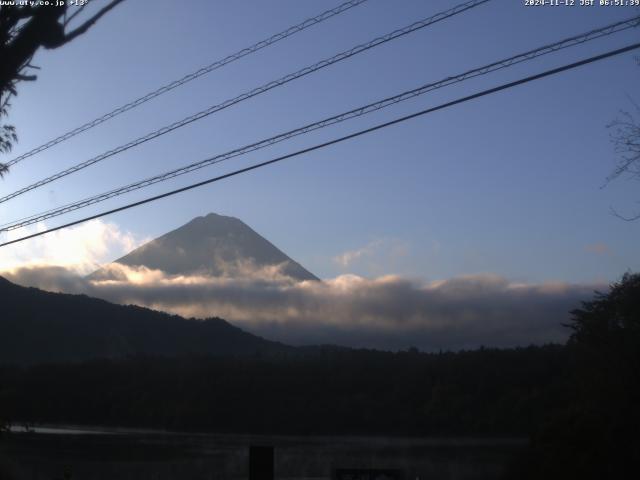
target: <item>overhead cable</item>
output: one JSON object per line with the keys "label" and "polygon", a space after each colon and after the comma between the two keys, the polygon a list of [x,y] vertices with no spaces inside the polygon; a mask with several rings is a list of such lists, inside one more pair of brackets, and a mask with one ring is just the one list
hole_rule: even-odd
{"label": "overhead cable", "polygon": [[266,92],[329,66],[386,43],[473,8],[492,0],[472,0],[394,31],[331,57],[267,83],[261,86],[175,122],[85,161],[29,185],[0,198],[0,204],[18,196],[76,172],[144,143],[241,102]]}
{"label": "overhead cable", "polygon": [[289,37],[306,29],[344,12],[369,0],[350,0],[334,8],[317,15],[259,42],[214,62],[182,77],[113,110],[101,116],[63,134],[7,162],[5,166],[10,167],[28,158],[46,150],[81,133],[93,128],[121,114],[139,106],[159,96],[200,77]]}
{"label": "overhead cable", "polygon": [[499,70],[566,48],[607,36],[636,26],[640,20],[640,15],[574,36],[470,70],[460,74],[447,77],[439,81],[426,84],[419,87],[379,101],[326,118],[321,120],[215,156],[114,189],[53,209],[10,222],[0,226],[0,231],[10,231],[61,215],[143,188],[258,150],[322,128],[356,118],[444,87]]}
{"label": "overhead cable", "polygon": [[20,242],[79,224],[111,214],[123,211],[210,184],[288,159],[346,141],[370,133],[440,110],[537,80],[624,53],[640,48],[640,42],[576,62],[569,64],[498,86],[433,107],[383,123],[319,144],[285,155],[196,183],[106,211],[55,227],[18,238],[0,244],[0,247],[6,246]]}

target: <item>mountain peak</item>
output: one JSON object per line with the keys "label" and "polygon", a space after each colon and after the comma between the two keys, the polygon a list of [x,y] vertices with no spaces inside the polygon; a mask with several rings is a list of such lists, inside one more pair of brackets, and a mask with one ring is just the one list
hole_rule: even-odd
{"label": "mountain peak", "polygon": [[[157,269],[173,275],[207,274],[213,276],[227,275],[234,268],[248,265],[256,269],[274,266],[280,268],[280,272],[296,280],[319,280],[315,276],[285,254],[239,219],[210,212],[207,216],[199,216],[182,226],[145,244],[114,262],[131,267],[143,266],[152,269]],[[95,278],[104,276],[104,271],[99,271],[91,275]]]}

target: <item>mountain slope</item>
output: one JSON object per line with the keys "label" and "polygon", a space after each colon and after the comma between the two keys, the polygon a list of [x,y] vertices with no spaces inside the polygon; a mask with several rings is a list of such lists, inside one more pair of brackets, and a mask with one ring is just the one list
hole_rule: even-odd
{"label": "mountain slope", "polygon": [[139,354],[174,356],[187,354],[248,355],[289,351],[291,347],[257,337],[231,325],[222,319],[190,320],[136,306],[122,306],[81,295],[72,295],[46,292],[38,289],[18,286],[0,276],[0,363],[32,363],[48,361],[76,361],[94,358],[116,358]]}
{"label": "mountain slope", "polygon": [[[315,276],[249,227],[239,219],[215,214],[210,214],[205,217],[198,217],[181,227],[145,244],[114,262],[128,266],[144,266],[151,269],[158,269],[172,275],[206,274],[214,276],[220,276],[228,273],[228,268],[249,263],[253,269],[281,265],[283,273],[297,280],[319,280]],[[103,279],[111,275],[107,268],[93,273],[90,278]]]}

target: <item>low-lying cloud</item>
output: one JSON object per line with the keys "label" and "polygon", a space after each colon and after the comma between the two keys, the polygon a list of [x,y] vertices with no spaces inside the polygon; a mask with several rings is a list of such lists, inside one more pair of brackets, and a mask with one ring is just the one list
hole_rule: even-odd
{"label": "low-lying cloud", "polygon": [[110,266],[110,274],[93,279],[81,276],[68,267],[32,266],[15,268],[2,275],[17,283],[60,292],[81,293],[124,304],[137,304],[190,317],[202,318],[218,316],[258,335],[296,345],[329,343],[355,347],[402,349],[412,346],[428,351],[473,348],[481,345],[501,347],[565,341],[569,331],[561,325],[569,320],[568,311],[579,306],[581,301],[591,297],[594,289],[605,289],[603,285],[578,285],[563,283],[524,284],[511,282],[494,274],[467,275],[433,283],[392,275],[369,279],[353,275],[342,275],[330,280],[297,282],[283,274],[281,266],[258,269],[250,263],[230,266],[228,275],[213,277],[205,275],[170,275],[143,267],[133,268],[115,264]]}
{"label": "low-lying cloud", "polygon": [[[55,265],[70,269],[81,274],[93,271],[100,265],[108,261],[130,251],[143,243],[143,239],[129,232],[123,230],[115,224],[96,219],[71,228],[60,230],[29,240],[0,248],[0,272],[20,267],[31,266]],[[22,229],[10,231],[2,234],[2,241],[10,241],[31,234],[46,230],[46,225],[41,223],[36,225]]]}
{"label": "low-lying cloud", "polygon": [[409,252],[410,248],[408,243],[396,238],[378,238],[359,248],[346,251],[332,258],[334,264],[342,271],[356,271],[365,272],[368,276],[373,275],[377,275],[383,272],[392,271],[398,268],[401,263],[409,258]]}

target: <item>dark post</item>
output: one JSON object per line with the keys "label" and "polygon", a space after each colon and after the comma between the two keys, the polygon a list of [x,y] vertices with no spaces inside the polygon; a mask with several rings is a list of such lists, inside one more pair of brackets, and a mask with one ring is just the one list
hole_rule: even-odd
{"label": "dark post", "polygon": [[334,480],[404,480],[405,476],[403,471],[398,469],[336,469],[334,472]]}
{"label": "dark post", "polygon": [[63,469],[63,480],[70,480],[72,477],[72,467],[69,465],[65,465]]}
{"label": "dark post", "polygon": [[274,480],[274,446],[250,446],[249,453],[249,480]]}

